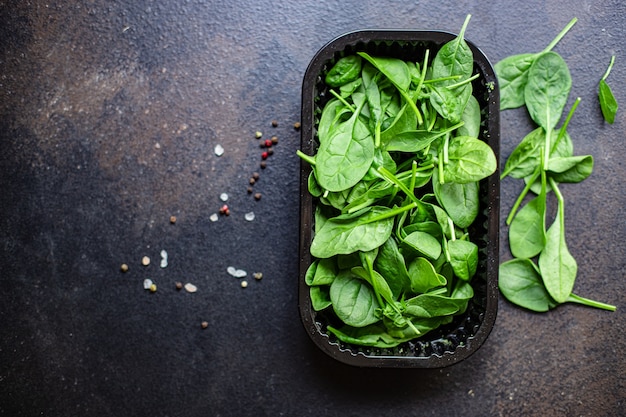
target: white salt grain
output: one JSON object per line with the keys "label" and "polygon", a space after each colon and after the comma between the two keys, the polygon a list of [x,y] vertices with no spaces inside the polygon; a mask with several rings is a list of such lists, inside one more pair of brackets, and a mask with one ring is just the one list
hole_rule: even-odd
{"label": "white salt grain", "polygon": [[160,253],[161,257],[160,267],[162,268],[166,268],[168,265],[168,253],[164,250],[163,249]]}
{"label": "white salt grain", "polygon": [[214,214],[211,214],[209,218],[212,222],[216,222],[219,218],[219,217],[216,213],[212,213]]}
{"label": "white salt grain", "polygon": [[214,149],[215,155],[219,156],[218,157],[223,155],[224,153],[224,149],[220,144],[216,145]]}
{"label": "white salt grain", "polygon": [[143,283],[143,285],[144,289],[149,290],[153,284],[152,280],[148,279],[145,279]]}
{"label": "white salt grain", "polygon": [[227,195],[229,194],[223,193],[220,196],[220,200],[224,202],[226,202],[227,201],[229,196]]}
{"label": "white salt grain", "polygon": [[245,220],[249,221],[253,221],[255,219],[255,215],[254,212],[249,212],[244,215]]}
{"label": "white salt grain", "polygon": [[194,293],[197,291],[197,287],[194,285],[190,283],[186,283],[184,286],[185,290],[190,293]]}

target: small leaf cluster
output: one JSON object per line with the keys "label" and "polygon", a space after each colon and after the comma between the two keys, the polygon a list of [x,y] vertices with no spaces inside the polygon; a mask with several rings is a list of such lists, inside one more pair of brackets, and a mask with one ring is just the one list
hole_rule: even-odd
{"label": "small leaf cluster", "polygon": [[314,236],[309,250],[314,259],[306,274],[313,309],[331,311],[342,325],[328,325],[328,330],[345,343],[381,347],[391,347],[420,336],[453,320],[454,316],[464,313],[474,294],[471,282],[479,264],[478,247],[471,239],[468,230],[479,213],[479,182],[495,172],[497,164],[493,150],[480,138],[481,108],[473,93],[472,81],[476,78],[472,51],[463,38],[469,15],[459,35],[441,47],[430,63],[428,50],[422,62],[411,62],[392,57],[374,56],[361,52],[340,58],[324,77],[333,97],[325,104],[317,126],[318,149],[314,157],[297,152],[312,168],[308,184],[309,191],[316,199]]}
{"label": "small leaf cluster", "polygon": [[[495,68],[501,88],[501,109],[520,107],[524,106],[538,127],[525,136],[508,158],[501,177],[509,176],[525,181],[525,186],[511,210],[506,222],[509,227],[509,245],[514,258],[501,264],[499,270],[499,286],[502,293],[509,301],[533,311],[544,312],[566,302],[575,302],[599,308],[614,310],[613,306],[586,299],[572,293],[577,274],[577,262],[568,250],[565,235],[565,202],[558,186],[562,183],[578,183],[586,179],[593,170],[593,157],[589,155],[574,156],[572,140],[566,129],[581,98],[576,99],[563,124],[557,129],[570,93],[572,82],[568,66],[559,54],[551,50],[575,23],[574,18],[549,46],[541,52],[532,54],[528,53],[510,56],[497,63]],[[547,198],[553,193],[557,202],[557,213],[550,226],[547,216]],[[519,209],[529,193],[533,196]]]}

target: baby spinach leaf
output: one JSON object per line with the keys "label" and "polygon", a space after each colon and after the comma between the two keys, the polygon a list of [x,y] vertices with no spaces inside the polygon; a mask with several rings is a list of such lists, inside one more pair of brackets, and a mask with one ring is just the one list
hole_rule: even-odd
{"label": "baby spinach leaf", "polygon": [[524,91],[526,105],[532,119],[547,132],[552,132],[561,117],[564,108],[571,88],[571,78],[568,66],[560,55],[554,52],[547,52],[542,54],[534,61],[529,70],[528,81]]}
{"label": "baby spinach leaf", "polygon": [[424,232],[416,231],[406,236],[402,241],[403,245],[432,260],[436,260],[441,255],[442,249],[441,245],[438,240],[429,234]]}
{"label": "baby spinach leaf", "polygon": [[334,258],[327,258],[318,260],[312,265],[316,265],[313,275],[309,280],[307,276],[307,284],[311,286],[326,285],[331,284],[334,280],[337,274],[336,262]]}
{"label": "baby spinach leaf", "polygon": [[512,255],[518,258],[531,258],[537,255],[544,249],[546,242],[546,232],[545,228],[546,214],[546,176],[545,171],[541,171],[541,190],[538,196],[530,201],[519,211],[510,224],[509,233],[509,243]]}
{"label": "baby spinach leaf", "polygon": [[540,149],[545,143],[545,132],[543,128],[539,127],[525,136],[512,152],[508,158],[501,176],[502,179],[508,175],[514,178],[520,179],[532,174],[539,163]]}
{"label": "baby spinach leaf", "polygon": [[592,155],[584,155],[582,156],[559,157],[550,159],[548,167],[550,177],[559,183],[577,183],[583,181],[592,173],[594,162]]}
{"label": "baby spinach leaf", "polygon": [[[464,38],[466,29],[471,17],[469,14],[465,20],[461,29],[457,37],[443,45],[434,58],[432,65],[432,79],[446,78],[452,76],[459,76],[461,80],[468,78],[472,75],[473,67],[473,56],[472,52]],[[455,83],[456,81],[452,79],[439,82],[440,85],[445,86]]]}
{"label": "baby spinach leaf", "polygon": [[378,299],[379,305],[383,306],[385,302],[390,303],[394,303],[395,300],[392,292],[387,282],[379,272],[373,270],[369,271],[365,268],[360,266],[351,269],[351,273],[369,283]]}
{"label": "baby spinach leaf", "polygon": [[410,130],[398,133],[386,143],[386,151],[397,151],[411,153],[420,151],[429,147],[433,141],[443,136],[452,132],[462,125],[458,124],[452,127],[438,131],[436,130]]}
{"label": "baby spinach leaf", "polygon": [[468,136],[478,138],[480,134],[481,124],[481,112],[480,105],[475,97],[471,95],[468,100],[461,118],[463,125],[457,130],[458,136]]}
{"label": "baby spinach leaf", "polygon": [[496,63],[494,69],[497,75],[500,89],[500,110],[516,108],[525,105],[524,92],[528,78],[528,71],[538,54],[525,53],[523,54],[511,55]]}
{"label": "baby spinach leaf", "polygon": [[399,89],[406,92],[409,88],[411,83],[411,78],[408,66],[405,61],[396,58],[386,57],[373,57],[364,52],[360,52],[357,54],[369,62],[382,73]]}
{"label": "baby spinach leaf", "polygon": [[400,295],[405,289],[409,288],[409,284],[410,280],[404,258],[399,251],[397,244],[394,238],[390,237],[379,249],[374,266],[386,280],[392,292],[395,299],[398,299]]}
{"label": "baby spinach leaf", "polygon": [[381,218],[381,214],[390,212],[390,208],[374,206],[353,214],[345,214],[326,220],[320,229],[316,231],[315,235],[311,244],[310,251],[313,256],[319,258],[328,258],[337,254],[348,254],[358,251],[369,251],[382,245],[390,236],[393,228],[394,218]]}
{"label": "baby spinach leaf", "polygon": [[556,217],[546,234],[546,244],[539,257],[538,266],[545,285],[548,292],[556,302],[561,303],[565,302],[568,298],[572,291],[576,277],[577,271],[577,263],[568,250],[565,238],[564,227],[564,202],[562,197],[555,182],[551,179],[551,187],[557,196],[558,202],[558,208]]}
{"label": "baby spinach leaf", "polygon": [[425,293],[434,288],[446,285],[446,279],[437,273],[431,262],[422,257],[418,257],[409,263],[408,271],[410,279],[410,287],[413,293],[419,294],[421,293]]}
{"label": "baby spinach leaf", "polygon": [[456,276],[463,280],[468,281],[475,275],[478,263],[478,248],[476,244],[472,242],[464,240],[450,240],[447,244],[451,265]]}
{"label": "baby spinach leaf", "polygon": [[327,284],[322,286],[310,286],[309,290],[311,301],[312,306],[315,311],[320,311],[325,309],[331,306],[332,302],[330,298],[330,288]]}
{"label": "baby spinach leaf", "polygon": [[359,77],[361,70],[361,57],[354,55],[349,55],[338,60],[336,64],[331,69],[326,76],[325,79],[326,84],[332,87],[338,87],[353,81]]}
{"label": "baby spinach leaf", "polygon": [[480,202],[479,199],[479,186],[478,182],[470,182],[461,184],[454,182],[447,182],[442,184],[439,180],[437,170],[433,171],[433,190],[439,204],[444,208],[451,219],[458,227],[465,228],[470,226],[474,221],[478,214]]}
{"label": "baby spinach leaf", "polygon": [[541,276],[538,269],[530,259],[521,258],[517,258],[502,263],[499,268],[499,288],[502,293],[510,302],[533,311],[540,312],[545,312],[557,306],[558,305],[550,296],[543,284]]}
{"label": "baby spinach leaf", "polygon": [[347,121],[340,124],[329,132],[328,139],[321,142],[315,160],[315,174],[320,186],[329,191],[340,191],[350,188],[362,179],[369,169],[374,158],[374,140],[368,128],[358,116],[361,108],[360,106]]}
{"label": "baby spinach leaf", "polygon": [[460,87],[453,89],[443,86],[436,85],[430,87],[430,103],[439,115],[452,123],[459,123],[463,116],[466,107],[473,90],[471,84],[467,84]]}
{"label": "baby spinach leaf", "polygon": [[339,274],[330,286],[330,297],[335,314],[345,323],[351,326],[358,327],[363,327],[381,320],[376,314],[376,310],[380,307],[377,301],[374,293],[370,286],[364,281],[348,272],[344,272]]}
{"label": "baby spinach leaf", "polygon": [[609,123],[613,125],[618,108],[618,104],[613,93],[611,88],[606,81],[614,64],[615,56],[612,56],[609,66],[599,83],[598,94],[598,98],[604,119]]}
{"label": "baby spinach leaf", "polygon": [[457,137],[450,140],[449,151],[449,162],[445,165],[444,174],[445,182],[450,182],[465,183],[478,181],[485,178],[494,173],[497,167],[497,163],[495,155],[492,149],[484,142],[478,139],[470,137]]}
{"label": "baby spinach leaf", "polygon": [[380,324],[373,324],[365,327],[360,327],[342,326],[338,328],[332,326],[328,326],[328,331],[334,335],[340,340],[345,343],[382,348],[391,348],[396,346],[415,337],[414,335],[402,339],[400,338],[396,338],[390,335],[384,325]]}

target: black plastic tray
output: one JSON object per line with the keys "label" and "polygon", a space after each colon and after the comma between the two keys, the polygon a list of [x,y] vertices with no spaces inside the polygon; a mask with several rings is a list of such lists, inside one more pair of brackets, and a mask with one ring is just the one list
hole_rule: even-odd
{"label": "black plastic tray", "polygon": [[[459,316],[450,324],[428,333],[422,337],[390,349],[373,348],[347,344],[328,334],[326,327],[333,316],[323,311],[317,312],[312,308],[309,289],[305,281],[305,274],[312,261],[310,250],[313,227],[314,200],[308,191],[307,180],[311,169],[308,163],[302,162],[300,177],[300,207],[301,213],[300,240],[299,309],[304,327],[315,344],[323,351],[332,357],[347,364],[365,367],[434,368],[443,367],[457,363],[474,353],[488,337],[495,323],[498,302],[499,230],[499,171],[480,183],[480,213],[470,231],[479,248],[479,268],[472,281],[475,294],[464,314]],[[339,58],[362,50],[372,55],[387,56],[418,62],[422,61],[426,49],[430,49],[430,56],[434,56],[441,46],[454,38],[455,34],[439,31],[379,30],[363,30],[345,34],[331,41],[314,56],[305,73],[302,90],[301,149],[306,154],[314,154],[317,148],[316,129],[321,110],[330,97],[327,86],[323,82],[326,73]],[[499,122],[499,92],[494,71],[486,56],[472,43],[467,41],[474,54],[474,73],[481,74],[473,83],[474,94],[482,107],[482,120],[481,139],[489,144],[499,160],[500,127]]]}

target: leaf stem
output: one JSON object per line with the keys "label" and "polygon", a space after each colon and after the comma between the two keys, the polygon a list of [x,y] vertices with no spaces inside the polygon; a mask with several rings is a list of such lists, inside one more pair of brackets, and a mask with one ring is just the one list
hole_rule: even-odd
{"label": "leaf stem", "polygon": [[[581,101],[581,97],[577,97],[570,110],[567,117],[559,131],[557,138],[554,142],[552,147],[555,148],[559,142],[564,136],[566,133],[567,128],[572,117],[577,107]],[[549,159],[549,154],[545,156]],[[550,153],[553,152],[551,148]]]}
{"label": "leaf stem", "polygon": [[347,107],[353,112],[357,111],[356,110],[356,108],[345,100],[342,96],[335,91],[331,89],[330,92],[343,104]]}
{"label": "leaf stem", "polygon": [[615,59],[615,55],[614,54],[611,58],[609,66],[606,71],[602,78],[602,80],[606,80],[606,79],[609,75],[614,64]]}
{"label": "leaf stem", "polygon": [[511,210],[506,220],[506,225],[510,225],[517,211],[523,200],[541,172],[541,165],[538,165],[529,180],[526,184],[525,188],[523,189]]}
{"label": "leaf stem", "polygon": [[616,311],[616,306],[600,302],[579,296],[573,293],[571,293],[567,300],[567,301],[576,303],[600,309],[611,311]]}
{"label": "leaf stem", "polygon": [[296,152],[297,155],[302,159],[308,163],[313,166],[315,166],[315,158],[311,156],[305,154],[300,150],[298,149]]}
{"label": "leaf stem", "polygon": [[566,34],[574,25],[577,21],[578,20],[575,16],[565,27],[557,36],[542,52],[547,52],[553,49],[556,45]]}

